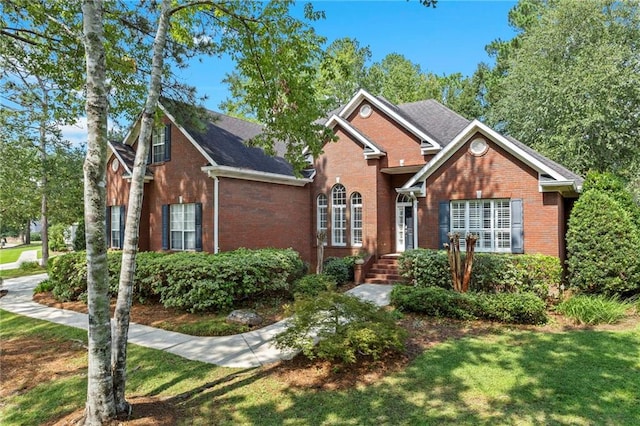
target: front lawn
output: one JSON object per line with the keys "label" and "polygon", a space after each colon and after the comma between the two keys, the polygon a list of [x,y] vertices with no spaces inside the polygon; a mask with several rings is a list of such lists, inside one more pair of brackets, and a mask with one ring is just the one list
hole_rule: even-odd
{"label": "front lawn", "polygon": [[41,251],[42,243],[32,243],[32,244],[0,249],[0,264],[12,263],[17,261],[21,253],[25,251],[32,250],[38,250],[37,256],[40,260],[41,256]]}
{"label": "front lawn", "polygon": [[[622,331],[580,329],[568,331],[533,328],[526,330],[492,324],[477,335],[478,323],[445,321],[449,338],[439,343],[433,334],[438,324],[417,317],[410,321],[414,326],[411,339],[424,341],[424,353],[394,373],[379,376],[373,383],[333,388],[314,382],[314,369],[303,370],[307,380],[303,383],[291,380],[300,364],[295,361],[256,369],[236,370],[190,361],[162,352],[130,345],[128,395],[134,403],[134,412],[148,417],[123,424],[258,424],[263,425],[402,424],[589,424],[638,425],[640,417],[640,328],[637,324]],[[6,425],[40,424],[56,420],[82,408],[85,398],[86,332],[23,317],[0,311],[0,337],[2,345],[3,386],[0,395],[3,399],[0,415]]]}

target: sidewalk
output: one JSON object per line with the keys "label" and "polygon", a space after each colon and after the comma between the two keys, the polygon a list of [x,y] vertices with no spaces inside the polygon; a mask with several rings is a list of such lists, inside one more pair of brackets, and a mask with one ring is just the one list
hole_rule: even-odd
{"label": "sidewalk", "polygon": [[0,270],[16,269],[24,262],[38,262],[37,255],[37,250],[28,250],[21,253],[17,261],[12,263],[0,264]]}
{"label": "sidewalk", "polygon": [[[285,328],[288,320],[287,319],[260,329],[238,335],[215,337],[197,337],[159,329],[134,323],[130,324],[128,341],[141,346],[166,351],[185,358],[226,367],[256,367],[292,357],[295,353],[280,351],[271,344],[271,339]],[[86,330],[88,325],[87,314],[44,306],[32,301],[33,290],[38,283],[47,277],[45,274],[31,276],[5,280],[1,287],[9,292],[0,299],[0,309],[26,316]],[[364,300],[370,301],[380,306],[388,305],[392,286],[376,284],[362,284],[348,291]]]}

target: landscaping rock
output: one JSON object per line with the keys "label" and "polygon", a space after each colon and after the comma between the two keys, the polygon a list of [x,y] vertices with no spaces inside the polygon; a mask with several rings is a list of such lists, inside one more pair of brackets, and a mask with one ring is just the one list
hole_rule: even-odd
{"label": "landscaping rock", "polygon": [[248,310],[234,310],[227,316],[226,320],[227,322],[253,326],[259,325],[263,322],[263,318],[255,312]]}

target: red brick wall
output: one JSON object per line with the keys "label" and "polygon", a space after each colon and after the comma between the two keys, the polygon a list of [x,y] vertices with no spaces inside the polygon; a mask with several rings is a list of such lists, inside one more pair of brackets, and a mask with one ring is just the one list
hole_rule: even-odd
{"label": "red brick wall", "polygon": [[311,212],[309,205],[309,186],[302,187],[256,182],[227,178],[220,178],[219,189],[220,198],[219,205],[219,246],[222,251],[232,250],[240,247],[253,248],[273,247],[278,248],[292,248],[299,252],[304,261],[311,262],[311,241],[312,237]]}
{"label": "red brick wall", "polygon": [[563,199],[558,193],[540,193],[538,189],[538,173],[487,139],[489,143],[489,149],[483,156],[473,156],[468,151],[468,142],[453,155],[449,160],[427,179],[427,196],[419,199],[419,246],[427,248],[438,248],[438,202],[448,200],[477,199],[476,190],[482,190],[481,198],[519,198],[523,200],[524,238],[524,248],[526,253],[539,253],[556,256],[561,256],[563,224]]}
{"label": "red brick wall", "polygon": [[[321,193],[325,194],[329,202],[328,242],[325,251],[325,256],[344,256],[358,252],[362,247],[353,247],[351,243],[350,216],[350,197],[353,192],[358,192],[362,195],[363,207],[363,248],[368,251],[375,252],[379,244],[378,238],[381,233],[377,225],[377,215],[379,211],[379,196],[377,192],[378,160],[365,160],[363,154],[363,147],[344,132],[338,128],[336,133],[339,140],[325,145],[324,152],[315,162],[317,174],[311,186],[310,200],[312,232],[315,233],[317,221],[316,197]],[[336,247],[331,244],[331,190],[339,178],[340,184],[345,186],[347,197],[347,247]],[[312,244],[315,248],[315,239]]]}
{"label": "red brick wall", "polygon": [[420,140],[415,136],[405,130],[396,122],[372,106],[373,112],[368,118],[362,118],[359,114],[360,105],[358,106],[347,120],[351,123],[377,145],[381,147],[387,154],[386,159],[387,165],[382,167],[396,167],[400,165],[400,159],[404,160],[404,165],[416,165],[425,163],[424,157],[421,155],[420,144]]}

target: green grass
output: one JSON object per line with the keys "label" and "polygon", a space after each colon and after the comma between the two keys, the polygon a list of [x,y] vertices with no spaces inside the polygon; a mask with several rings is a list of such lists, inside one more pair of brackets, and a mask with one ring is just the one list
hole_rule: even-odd
{"label": "green grass", "polygon": [[31,243],[33,244],[0,249],[0,264],[12,263],[17,261],[21,253],[28,250],[38,250],[37,258],[41,258],[41,243]]}
{"label": "green grass", "polygon": [[226,323],[226,316],[215,317],[194,322],[177,324],[167,321],[154,325],[157,327],[165,330],[172,331],[195,336],[222,336],[240,334],[249,331],[250,327],[245,325]]}
{"label": "green grass", "polygon": [[[373,385],[339,391],[295,388],[272,377],[269,368],[234,370],[190,361],[162,352],[130,345],[128,395],[170,396],[180,409],[180,425],[234,425],[238,424],[281,425],[351,425],[370,424],[393,425],[514,425],[562,424],[570,425],[634,425],[640,422],[640,327],[624,332],[582,331],[547,333],[504,329],[503,333],[449,341],[427,351],[401,372],[390,376]],[[56,418],[84,404],[86,382],[84,374],[43,383],[33,390],[6,398],[0,411],[4,425],[40,424]],[[86,339],[86,332],[22,317],[0,311],[0,339],[5,340],[26,335],[39,336],[46,345],[57,339]],[[74,362],[85,362],[84,355]]]}
{"label": "green grass", "polygon": [[29,269],[25,269],[15,268],[17,269],[0,270],[0,278],[5,279],[15,278],[46,273],[46,268]]}
{"label": "green grass", "polygon": [[609,297],[598,295],[577,295],[561,303],[556,307],[556,311],[564,315],[573,319],[576,323],[581,324],[593,325],[600,324],[613,324],[621,320],[626,317],[628,311],[634,308],[633,302],[621,300],[616,297]]}

